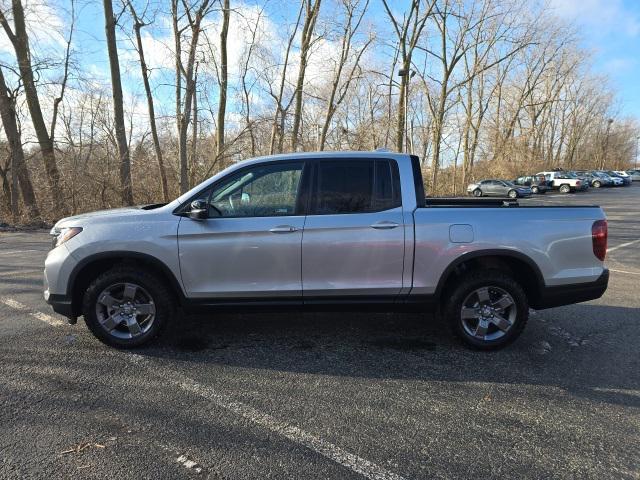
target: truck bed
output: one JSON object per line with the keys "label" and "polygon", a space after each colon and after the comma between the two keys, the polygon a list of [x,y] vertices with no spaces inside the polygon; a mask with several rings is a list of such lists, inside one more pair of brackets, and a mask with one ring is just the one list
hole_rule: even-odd
{"label": "truck bed", "polygon": [[476,208],[493,208],[497,207],[518,208],[600,208],[596,205],[541,205],[537,204],[529,205],[522,205],[515,199],[498,197],[490,198],[468,198],[460,197],[456,198],[438,197],[426,197],[423,205],[417,208],[441,207]]}

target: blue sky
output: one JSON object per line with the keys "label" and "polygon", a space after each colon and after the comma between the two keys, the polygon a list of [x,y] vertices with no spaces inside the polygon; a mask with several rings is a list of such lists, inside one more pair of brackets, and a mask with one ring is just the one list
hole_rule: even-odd
{"label": "blue sky", "polygon": [[[563,20],[575,26],[582,46],[591,53],[594,70],[609,77],[612,85],[618,93],[621,114],[640,118],[640,0],[548,0],[550,8]],[[104,49],[104,36],[102,12],[99,3],[88,1],[84,6],[79,27],[81,31],[79,36],[83,37],[85,60],[94,61],[103,71],[108,72]],[[287,8],[288,2],[274,1],[268,8],[269,14],[275,22],[296,13],[293,8]],[[371,10],[378,17],[384,14],[381,0],[371,0]],[[409,1],[397,0],[389,3],[399,12]]]}
{"label": "blue sky", "polygon": [[619,93],[621,114],[640,118],[640,0],[551,0],[551,5],[558,16],[576,25],[583,47],[594,53],[592,59],[595,71],[605,74],[610,78],[612,85]]}
{"label": "blue sky", "polygon": [[[575,26],[583,48],[591,53],[594,71],[607,75],[618,96],[621,114],[640,118],[640,0],[522,0],[532,2],[547,2],[554,13],[564,21]],[[108,65],[104,37],[104,19],[101,2],[93,0],[78,0],[78,22],[74,45],[76,59],[84,71],[108,82]],[[32,33],[37,36],[47,37],[47,32],[67,23],[69,2],[65,0],[52,0],[45,2],[27,2],[30,8],[45,9],[38,17],[42,19]],[[120,42],[121,53],[121,65],[126,88],[138,95],[142,93],[134,54],[123,32],[119,31]],[[272,0],[266,4],[268,15],[275,26],[296,14],[297,2],[290,0]],[[170,33],[165,12],[154,26],[144,29],[155,37],[169,38]],[[369,16],[383,27],[387,24],[381,0],[371,0]],[[161,43],[155,45],[155,51],[147,51],[147,57],[160,58],[162,63],[170,62],[166,46]],[[157,88],[165,88],[171,93],[171,78],[159,78],[155,76],[154,82]],[[409,0],[391,0],[392,9],[399,13],[409,4]],[[48,38],[52,50],[62,51],[59,36],[56,41]],[[0,42],[0,51],[10,50],[4,37]],[[330,8],[333,2],[326,0],[323,8]],[[246,3],[239,0],[232,0],[232,4]],[[248,0],[246,4],[261,3]],[[67,31],[66,25],[58,30]],[[168,1],[158,3],[169,5]],[[114,2],[116,8],[121,2]],[[154,58],[148,58],[153,65]],[[142,5],[146,2],[135,2]]]}

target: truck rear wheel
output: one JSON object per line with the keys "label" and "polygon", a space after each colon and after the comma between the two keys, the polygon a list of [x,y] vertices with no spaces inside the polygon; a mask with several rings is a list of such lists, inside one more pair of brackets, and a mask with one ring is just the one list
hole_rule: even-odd
{"label": "truck rear wheel", "polygon": [[570,192],[571,188],[568,184],[564,184],[560,186],[559,191],[564,194],[565,194]]}
{"label": "truck rear wheel", "polygon": [[105,344],[119,348],[134,348],[149,342],[158,335],[171,320],[175,311],[173,297],[165,284],[154,275],[141,269],[125,266],[113,268],[98,276],[89,286],[84,295],[83,302],[83,316],[88,327],[95,336]]}
{"label": "truck rear wheel", "polygon": [[522,332],[528,319],[529,308],[527,298],[521,286],[510,276],[497,270],[472,271],[462,278],[453,289],[446,293],[447,300],[444,306],[444,314],[454,334],[466,344],[476,349],[487,350],[502,348],[516,339]]}

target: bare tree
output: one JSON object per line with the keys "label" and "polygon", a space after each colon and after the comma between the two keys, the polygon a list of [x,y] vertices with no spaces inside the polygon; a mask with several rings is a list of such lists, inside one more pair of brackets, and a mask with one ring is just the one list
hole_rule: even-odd
{"label": "bare tree", "polygon": [[[336,110],[344,100],[350,86],[359,67],[360,60],[365,51],[373,41],[373,36],[370,36],[355,54],[355,58],[351,58],[354,38],[358,30],[366,12],[370,1],[366,0],[358,13],[358,9],[362,2],[359,0],[343,0],[342,4],[345,11],[345,17],[342,21],[343,27],[341,34],[342,39],[340,52],[334,75],[328,100],[326,110],[324,121],[322,126],[318,143],[319,150],[324,150],[328,130]],[[352,64],[350,69],[346,76],[346,80],[342,78],[344,68],[351,59]]]}
{"label": "bare tree", "polygon": [[140,17],[137,13],[131,1],[126,1],[134,21],[134,30],[136,41],[136,48],[138,55],[147,103],[149,122],[154,149],[159,172],[163,201],[169,202],[169,194],[168,185],[162,150],[159,139],[157,128],[154,101],[149,79],[149,69],[146,62],[144,51],[141,31],[143,27],[147,25]]}
{"label": "bare tree", "polygon": [[302,31],[300,43],[300,62],[295,89],[295,99],[291,143],[291,150],[296,151],[298,144],[298,139],[302,113],[302,103],[306,70],[309,58],[309,54],[312,43],[315,27],[319,14],[321,0],[303,0],[305,9],[305,19]]}
{"label": "bare tree", "polygon": [[128,205],[133,205],[133,198],[131,178],[131,168],[129,148],[127,139],[124,116],[123,97],[119,62],[115,27],[117,22],[113,9],[112,0],[103,0],[103,4],[105,20],[105,28],[110,69],[116,140],[119,157],[119,164],[121,195],[123,204]]}
{"label": "bare tree", "polygon": [[285,87],[287,80],[287,75],[292,47],[297,34],[304,9],[305,4],[302,0],[300,6],[293,30],[291,31],[286,45],[278,89],[275,94],[272,88],[271,83],[267,81],[269,88],[269,92],[276,102],[276,108],[273,119],[270,144],[269,154],[273,154],[277,151],[282,153],[283,147],[284,129],[286,116],[289,109],[294,98],[293,95],[286,104],[284,100]]}
{"label": "bare tree", "polygon": [[222,9],[222,26],[220,32],[220,68],[219,91],[219,104],[217,117],[216,148],[217,157],[221,157],[224,151],[225,133],[225,116],[227,100],[228,78],[227,38],[229,26],[230,8],[229,0],[221,0],[223,4]]}
{"label": "bare tree", "polygon": [[4,12],[0,8],[0,22],[15,51],[21,79],[23,84],[28,107],[33,125],[40,147],[49,186],[51,196],[56,212],[64,214],[66,210],[60,186],[60,174],[57,166],[54,145],[54,137],[48,131],[44,119],[37,90],[32,61],[32,56],[25,21],[24,9],[21,0],[12,0],[12,9],[15,32],[11,27]]}
{"label": "bare tree", "polygon": [[245,53],[241,67],[240,80],[243,98],[243,108],[245,127],[248,133],[250,141],[250,153],[252,157],[256,155],[256,132],[255,134],[251,113],[251,92],[254,82],[250,86],[248,80],[252,58],[257,47],[258,33],[264,12],[264,7],[259,10],[253,26],[247,22],[247,28],[251,33],[251,37]]}
{"label": "bare tree", "polygon": [[[180,169],[180,191],[184,194],[189,188],[189,178],[187,137],[191,119],[194,96],[196,93],[195,64],[200,35],[202,31],[202,21],[212,8],[210,0],[202,0],[198,7],[188,4],[186,0],[181,0],[191,37],[187,53],[186,68],[182,60],[182,36],[184,29],[179,28],[178,0],[172,0],[172,14],[174,33],[176,65],[176,100],[178,135],[178,153]],[[184,97],[181,101],[181,80],[184,76],[185,84]]]}
{"label": "bare tree", "polygon": [[10,165],[12,177],[10,208],[14,219],[18,216],[18,185],[19,185],[23,201],[26,208],[31,219],[38,218],[40,215],[37,205],[35,196],[29,173],[26,167],[21,135],[18,125],[16,113],[15,93],[8,88],[5,79],[2,68],[0,66],[0,116],[9,145],[10,153]]}
{"label": "bare tree", "polygon": [[412,57],[426,23],[432,12],[437,0],[428,0],[425,10],[422,10],[423,0],[412,0],[408,14],[406,14],[401,22],[394,16],[388,4],[387,0],[383,0],[384,7],[397,35],[398,44],[398,48],[400,55],[400,68],[398,72],[401,78],[399,89],[398,109],[395,146],[398,152],[402,152],[404,142],[407,98],[406,98],[412,63]]}

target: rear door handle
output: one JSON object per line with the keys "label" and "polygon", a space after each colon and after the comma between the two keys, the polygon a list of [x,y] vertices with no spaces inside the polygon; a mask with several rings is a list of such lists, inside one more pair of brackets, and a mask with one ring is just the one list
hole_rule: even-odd
{"label": "rear door handle", "polygon": [[399,224],[394,222],[388,221],[381,221],[374,224],[370,225],[371,228],[378,229],[391,229],[395,228],[399,226]]}
{"label": "rear door handle", "polygon": [[291,233],[297,231],[297,228],[293,226],[287,225],[280,225],[270,229],[269,231],[273,233]]}

